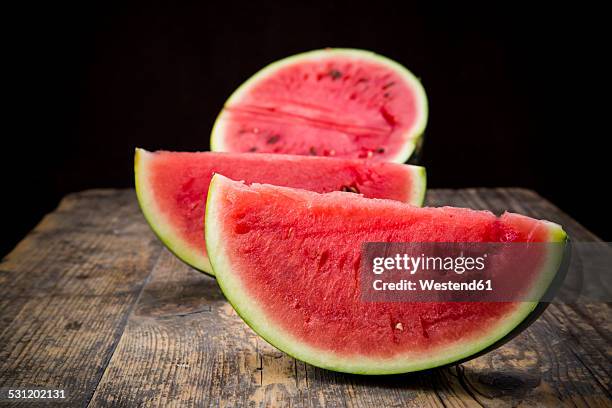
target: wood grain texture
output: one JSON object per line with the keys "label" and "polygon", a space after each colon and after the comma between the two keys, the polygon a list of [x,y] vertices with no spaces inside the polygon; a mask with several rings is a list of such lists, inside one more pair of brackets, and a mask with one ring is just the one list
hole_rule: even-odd
{"label": "wood grain texture", "polygon": [[[64,199],[56,211],[46,216],[41,222],[0,264],[0,387],[26,388],[41,387],[65,389],[70,403],[82,406],[89,401],[123,332],[129,315],[160,252],[160,245],[141,219],[133,191],[110,191],[98,190],[71,195]],[[29,406],[30,402],[22,401],[20,405]]]}
{"label": "wood grain texture", "polygon": [[[373,377],[341,374],[319,369],[297,361],[267,344],[244,324],[225,300],[214,279],[195,272],[159,246],[140,215],[132,191],[97,191],[67,197],[3,262],[0,274],[0,386],[54,386],[67,388],[77,406],[231,406],[361,407],[568,406],[611,406],[610,384],[611,336],[610,308],[605,304],[552,304],[537,322],[505,346],[479,358],[454,367],[404,375]],[[471,189],[463,190],[433,190],[428,193],[428,205],[451,205],[493,210],[497,213],[508,210],[561,223],[574,239],[598,240],[578,223],[533,192],[520,189]]]}

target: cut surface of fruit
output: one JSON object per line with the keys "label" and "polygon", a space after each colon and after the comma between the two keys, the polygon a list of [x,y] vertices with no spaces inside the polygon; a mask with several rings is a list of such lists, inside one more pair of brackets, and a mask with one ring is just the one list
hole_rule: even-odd
{"label": "cut surface of fruit", "polygon": [[371,52],[352,49],[325,49],[300,54],[280,60],[262,69],[236,90],[226,102],[213,128],[210,148],[215,151],[284,153],[289,154],[364,158],[404,163],[419,146],[427,121],[428,111],[426,94],[419,80],[403,66],[389,59]]}
{"label": "cut surface of fruit", "polygon": [[159,151],[154,153],[138,148],[135,155],[135,181],[138,198],[142,210],[151,227],[171,251],[188,264],[204,272],[212,273],[206,250],[204,238],[204,225],[205,205],[209,184],[213,174],[218,173],[249,183],[260,182],[324,192],[339,190],[362,194],[366,197],[397,200],[419,206],[423,204],[426,182],[425,169],[421,167],[387,163],[376,163],[359,160],[268,154],[195,153]]}
{"label": "cut surface of fruit", "polygon": [[[323,368],[359,374],[387,374],[414,371],[447,364],[470,357],[505,338],[533,312],[539,302],[363,302],[359,295],[361,245],[365,242],[560,242],[563,247],[567,234],[556,224],[510,213],[497,217],[490,212],[448,207],[436,208],[419,208],[388,200],[371,200],[340,192],[324,194],[260,184],[250,186],[216,175],[211,183],[207,205],[206,239],[211,262],[222,290],[242,318],[259,334],[274,346],[301,360]],[[552,277],[561,263],[562,252],[545,252],[533,273],[535,281],[540,276]]]}

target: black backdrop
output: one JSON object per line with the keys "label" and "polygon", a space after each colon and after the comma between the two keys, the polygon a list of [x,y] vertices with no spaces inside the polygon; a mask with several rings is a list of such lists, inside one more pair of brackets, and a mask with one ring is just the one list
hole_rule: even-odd
{"label": "black backdrop", "polygon": [[32,7],[17,14],[10,38],[8,64],[14,74],[5,78],[15,92],[10,101],[3,159],[4,190],[10,192],[1,200],[6,220],[0,250],[3,255],[67,193],[94,187],[132,187],[132,149],[207,150],[210,128],[225,99],[244,80],[269,62],[298,52],[329,46],[367,48],[397,60],[421,77],[430,99],[430,118],[422,163],[427,166],[430,187],[517,186],[533,188],[605,239],[612,239],[605,211],[608,207],[605,193],[610,183],[605,141],[610,133],[601,123],[609,102],[600,102],[594,97],[604,93],[602,58],[610,52],[600,11],[583,8],[535,10],[513,3],[513,9],[484,9],[480,6],[441,6],[431,9],[400,2],[377,2],[369,7],[330,1],[314,5],[215,2],[175,3],[171,5],[97,2]]}

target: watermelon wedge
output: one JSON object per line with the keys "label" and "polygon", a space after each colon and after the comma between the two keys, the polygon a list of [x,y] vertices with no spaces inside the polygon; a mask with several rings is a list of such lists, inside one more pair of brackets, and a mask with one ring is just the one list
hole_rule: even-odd
{"label": "watermelon wedge", "polygon": [[361,158],[402,163],[408,160],[421,144],[421,137],[427,124],[428,110],[426,94],[419,80],[403,66],[387,58],[368,51],[352,49],[324,49],[295,55],[276,62],[258,72],[235,91],[226,102],[214,126],[211,137],[211,151],[256,152]]}
{"label": "watermelon wedge", "polygon": [[212,274],[204,239],[204,226],[205,202],[210,181],[214,173],[218,172],[246,182],[261,182],[322,192],[341,190],[362,194],[366,197],[392,199],[420,206],[424,199],[426,180],[425,169],[421,167],[387,163],[373,163],[360,160],[265,154],[198,153],[170,152],[163,151],[152,153],[142,149],[136,149],[134,166],[136,191],[141,208],[149,224],[166,246],[183,261],[197,269]]}
{"label": "watermelon wedge", "polygon": [[[419,208],[388,200],[371,200],[340,192],[321,194],[300,190],[260,184],[246,185],[215,174],[210,187],[207,202],[206,240],[210,259],[220,287],[237,312],[256,332],[273,345],[298,359],[323,368],[356,374],[386,374],[410,372],[448,364],[468,358],[505,339],[536,311],[537,301],[505,302],[363,302],[359,296],[359,256],[363,242],[559,242],[562,248],[567,236],[559,225],[510,213],[497,217],[490,212],[448,207],[438,208]],[[554,276],[563,256],[561,251],[543,252],[539,269],[533,270],[534,282],[542,282],[538,276]]]}

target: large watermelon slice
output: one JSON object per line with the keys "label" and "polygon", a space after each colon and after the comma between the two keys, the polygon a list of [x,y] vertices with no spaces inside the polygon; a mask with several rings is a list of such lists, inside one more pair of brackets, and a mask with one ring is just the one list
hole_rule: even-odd
{"label": "large watermelon slice", "polygon": [[204,272],[212,273],[206,250],[204,238],[204,226],[205,202],[210,181],[214,173],[218,172],[246,182],[261,182],[322,192],[341,190],[362,194],[366,197],[392,199],[420,206],[424,199],[426,179],[425,168],[391,163],[373,163],[362,160],[264,154],[199,153],[159,152],[152,153],[142,149],[135,149],[135,181],[137,194],[143,213],[154,231],[173,253],[190,265]]}
{"label": "large watermelon slice", "polygon": [[242,152],[261,152],[358,158],[370,158],[383,161],[405,162],[420,145],[422,135],[426,126],[428,113],[426,94],[421,84],[410,71],[394,61],[368,51],[349,49],[325,49],[300,54],[278,61],[262,69],[236,90],[226,102],[213,128],[210,148],[215,151]]}
{"label": "large watermelon slice", "polygon": [[[505,338],[535,311],[538,301],[502,302],[447,302],[441,303],[363,302],[359,296],[359,266],[360,246],[365,242],[562,242],[556,248],[563,247],[567,234],[556,224],[510,213],[497,217],[490,212],[456,208],[418,208],[387,200],[370,200],[344,193],[317,194],[301,190],[254,184],[250,187],[217,174],[211,183],[207,205],[206,239],[211,262],[222,290],[235,309],[254,330],[272,344],[294,357],[317,366],[338,371],[363,374],[383,374],[409,372],[444,365],[472,356]],[[530,274],[539,282],[538,275],[553,277],[562,259],[562,251],[542,252],[541,265]]]}

